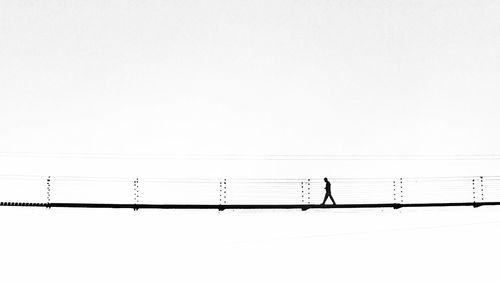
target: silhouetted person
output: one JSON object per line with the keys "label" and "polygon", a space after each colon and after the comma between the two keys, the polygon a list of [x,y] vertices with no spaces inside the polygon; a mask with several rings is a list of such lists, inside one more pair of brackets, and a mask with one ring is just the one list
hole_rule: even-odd
{"label": "silhouetted person", "polygon": [[335,204],[336,204],[333,197],[331,193],[331,184],[325,176],[324,180],[326,184],[325,187],[325,191],[326,191],[323,203],[321,204],[323,205],[325,204],[328,198],[330,198],[335,206]]}

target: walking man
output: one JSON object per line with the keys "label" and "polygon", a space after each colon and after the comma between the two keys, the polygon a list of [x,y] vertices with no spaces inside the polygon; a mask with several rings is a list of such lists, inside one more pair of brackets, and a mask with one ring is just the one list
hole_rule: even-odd
{"label": "walking man", "polygon": [[331,193],[331,184],[325,176],[324,180],[326,184],[325,188],[326,192],[322,205],[326,205],[325,204],[328,198],[330,198],[335,206],[336,204],[333,197]]}

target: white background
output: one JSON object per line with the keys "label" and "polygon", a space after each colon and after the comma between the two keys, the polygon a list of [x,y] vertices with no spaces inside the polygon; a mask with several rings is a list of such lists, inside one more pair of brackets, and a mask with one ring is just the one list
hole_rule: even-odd
{"label": "white background", "polygon": [[[182,154],[499,154],[498,113],[500,82],[500,5],[495,1],[374,1],[0,1],[0,152]],[[256,281],[270,279],[295,280],[318,279],[365,280],[482,279],[496,275],[494,262],[500,228],[497,208],[434,209],[306,212],[223,212],[74,210],[1,208],[0,273],[8,281],[35,279],[69,280],[208,279]],[[499,175],[499,161],[192,161],[139,159],[27,158],[1,156],[0,174],[155,177],[343,177],[385,177]]]}

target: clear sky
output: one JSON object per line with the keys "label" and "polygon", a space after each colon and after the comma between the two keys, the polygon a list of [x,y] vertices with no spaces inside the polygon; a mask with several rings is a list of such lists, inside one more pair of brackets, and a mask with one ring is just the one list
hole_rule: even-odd
{"label": "clear sky", "polygon": [[268,1],[194,1],[1,1],[0,9],[0,152],[81,152],[218,154],[498,154],[500,141],[498,132],[500,76],[500,4],[495,1]]}

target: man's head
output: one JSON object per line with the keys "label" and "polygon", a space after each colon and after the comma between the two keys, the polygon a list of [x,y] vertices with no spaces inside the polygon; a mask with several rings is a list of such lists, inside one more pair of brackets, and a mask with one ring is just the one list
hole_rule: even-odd
{"label": "man's head", "polygon": [[328,182],[328,180],[325,176],[324,181],[327,182]]}

